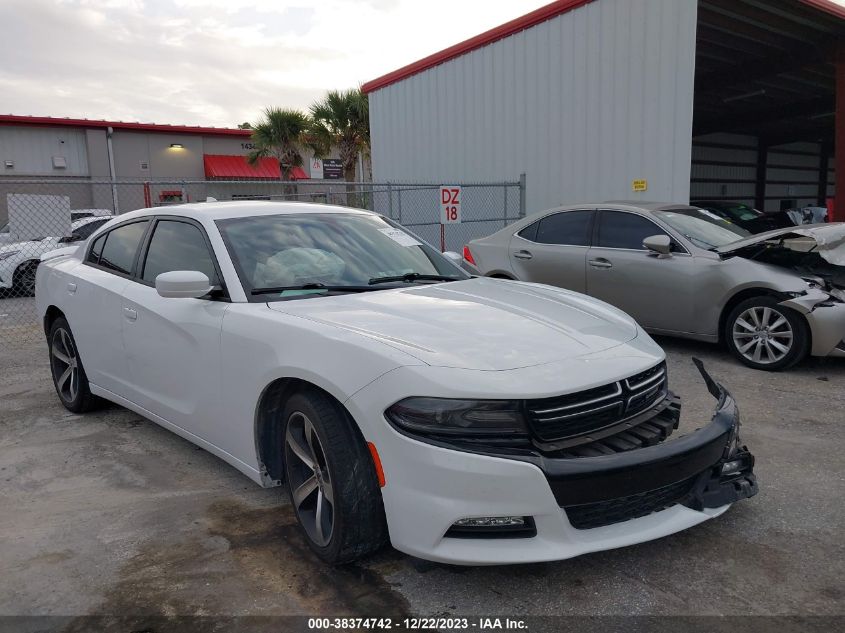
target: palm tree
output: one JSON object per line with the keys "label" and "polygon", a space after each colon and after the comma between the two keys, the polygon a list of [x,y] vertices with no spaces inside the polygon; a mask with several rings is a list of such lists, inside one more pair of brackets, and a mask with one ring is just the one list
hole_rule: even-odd
{"label": "palm tree", "polygon": [[263,157],[272,157],[279,161],[283,181],[290,181],[293,169],[304,164],[299,149],[305,142],[306,133],[309,128],[308,116],[297,110],[271,107],[264,110],[262,120],[255,124],[252,130],[252,141],[257,148],[248,154],[247,161],[254,165]]}
{"label": "palm tree", "polygon": [[[312,133],[309,145],[314,148],[317,155],[323,155],[333,146],[338,148],[343,167],[344,177],[347,182],[354,182],[356,175],[356,165],[359,153],[368,153],[370,137],[368,107],[368,98],[359,88],[343,91],[329,91],[324,99],[313,104],[310,109],[312,121]],[[347,194],[355,189],[352,185],[347,185]]]}

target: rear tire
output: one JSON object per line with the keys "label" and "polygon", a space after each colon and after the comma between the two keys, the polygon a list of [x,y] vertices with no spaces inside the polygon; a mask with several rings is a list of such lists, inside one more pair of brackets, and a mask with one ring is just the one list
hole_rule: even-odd
{"label": "rear tire", "polygon": [[99,403],[99,399],[90,392],[89,385],[76,345],[68,323],[64,317],[57,317],[51,325],[48,337],[51,373],[56,391],[63,405],[69,410],[75,413],[82,413],[94,409]]}
{"label": "rear tire", "polygon": [[311,549],[323,560],[331,564],[351,562],[376,551],[387,542],[387,530],[380,488],[370,452],[346,411],[328,395],[314,388],[293,394],[283,410],[285,482],[297,519]]}
{"label": "rear tire", "polygon": [[778,371],[791,367],[805,358],[809,354],[810,340],[809,327],[802,315],[781,305],[779,300],[770,296],[761,296],[748,299],[735,306],[726,319],[724,338],[732,354],[745,365],[756,369],[768,371]]}

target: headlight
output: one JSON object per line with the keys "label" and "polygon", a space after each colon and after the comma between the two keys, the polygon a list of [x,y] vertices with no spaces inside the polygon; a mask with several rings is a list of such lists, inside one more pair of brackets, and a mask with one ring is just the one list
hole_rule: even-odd
{"label": "headlight", "polygon": [[12,257],[19,254],[21,251],[19,250],[15,250],[17,251],[10,251],[2,253],[0,253],[0,261],[2,261]]}
{"label": "headlight", "polygon": [[387,419],[401,429],[417,434],[474,437],[494,436],[505,437],[524,436],[528,434],[520,402],[501,400],[469,400],[416,397],[411,397],[401,401],[391,406],[386,412]]}

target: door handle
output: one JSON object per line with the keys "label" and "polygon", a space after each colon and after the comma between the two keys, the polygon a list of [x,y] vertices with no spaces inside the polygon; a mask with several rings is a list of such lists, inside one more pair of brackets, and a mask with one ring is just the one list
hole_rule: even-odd
{"label": "door handle", "polygon": [[533,255],[528,251],[525,250],[521,250],[514,253],[513,252],[513,256],[518,259],[528,260],[532,259]]}
{"label": "door handle", "polygon": [[602,258],[597,259],[589,260],[590,267],[608,269],[613,267],[612,263],[606,259]]}
{"label": "door handle", "polygon": [[132,321],[137,320],[137,311],[131,308],[125,307],[124,310],[124,314],[127,320]]}
{"label": "door handle", "polygon": [[70,294],[74,294],[76,292],[77,288],[77,284],[72,282],[67,283],[67,290]]}

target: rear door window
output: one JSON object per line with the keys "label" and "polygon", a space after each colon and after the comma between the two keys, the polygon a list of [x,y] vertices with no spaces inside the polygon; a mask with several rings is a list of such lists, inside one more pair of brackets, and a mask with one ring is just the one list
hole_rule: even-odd
{"label": "rear door window", "polygon": [[99,258],[98,264],[102,267],[124,274],[131,274],[136,255],[140,244],[148,225],[149,221],[141,221],[117,227],[106,234],[106,240]]}
{"label": "rear door window", "polygon": [[536,236],[539,225],[539,222],[535,222],[518,232],[519,236],[529,241],[534,242],[536,241]]}
{"label": "rear door window", "polygon": [[93,244],[89,253],[88,257],[86,261],[93,264],[98,264],[102,250],[107,234],[103,234],[96,239]]}
{"label": "rear door window", "polygon": [[592,211],[582,210],[580,211],[569,211],[556,213],[548,216],[539,221],[535,242],[545,244],[562,245],[589,246],[589,233],[592,215]]}
{"label": "rear door window", "polygon": [[603,210],[601,214],[597,243],[597,247],[638,250],[645,250],[643,240],[648,237],[656,235],[667,235],[664,231],[651,221],[639,215],[625,212]]}

